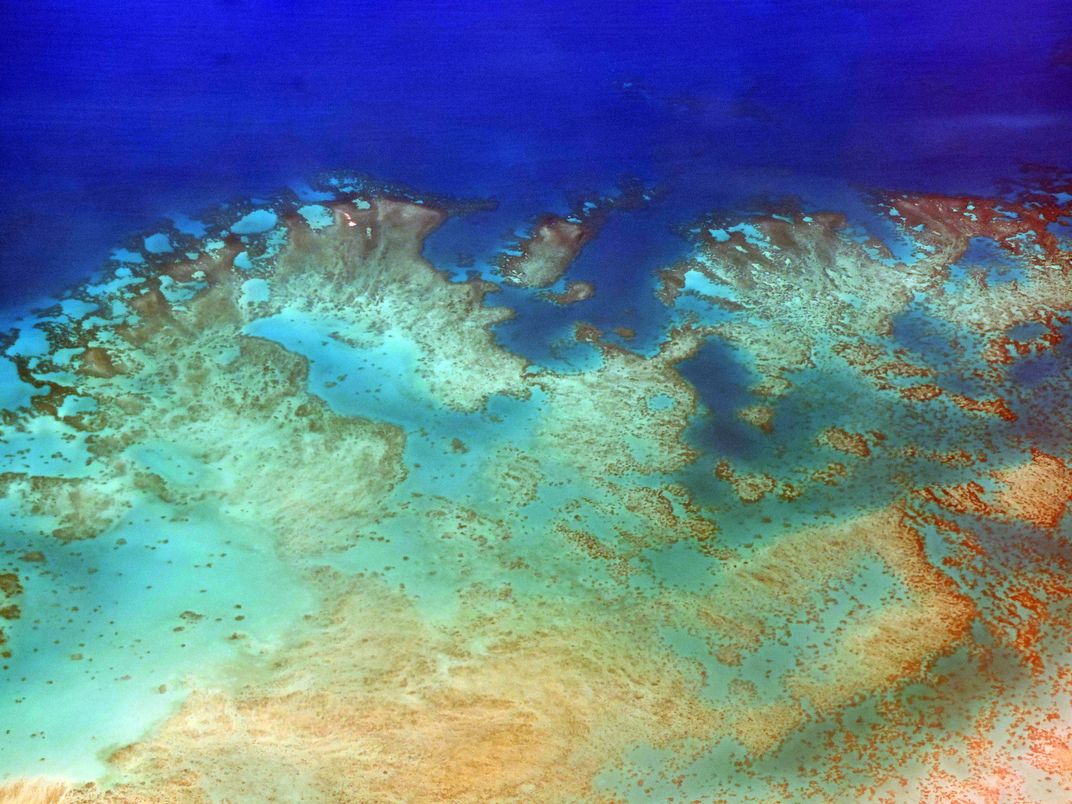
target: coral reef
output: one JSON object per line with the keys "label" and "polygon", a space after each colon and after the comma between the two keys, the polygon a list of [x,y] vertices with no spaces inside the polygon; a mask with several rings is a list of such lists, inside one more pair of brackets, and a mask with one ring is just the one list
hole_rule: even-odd
{"label": "coral reef", "polygon": [[[450,218],[479,208],[339,176],[320,182],[315,205],[290,196],[217,210],[199,239],[168,228],[172,252],[148,252],[69,292],[3,342],[28,401],[0,419],[4,456],[0,586],[5,694],[14,745],[0,800],[22,801],[975,800],[1056,801],[1072,796],[1070,677],[1072,382],[1064,333],[1072,316],[1069,244],[1055,225],[1072,217],[1072,184],[1062,175],[1035,175],[997,198],[880,194],[869,199],[881,227],[788,205],[747,217],[712,215],[688,229],[692,253],[657,276],[664,325],[652,338],[582,317],[605,298],[583,279],[551,289],[614,210],[638,209],[651,198],[641,190],[579,204],[568,217],[545,216],[494,264],[460,279],[428,261],[424,244]],[[492,304],[500,280],[568,325],[546,337],[581,358],[563,367],[520,356],[499,336],[516,311]],[[82,703],[85,725],[44,728],[51,689]],[[707,377],[694,368],[713,343],[740,372]],[[94,696],[132,702],[124,712],[98,711]],[[981,241],[999,252],[1002,271],[977,251]]]}

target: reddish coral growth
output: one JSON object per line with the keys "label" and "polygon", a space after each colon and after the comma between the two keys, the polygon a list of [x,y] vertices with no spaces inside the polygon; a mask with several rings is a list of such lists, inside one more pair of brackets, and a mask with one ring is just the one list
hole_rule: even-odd
{"label": "reddish coral growth", "polygon": [[1052,312],[1044,312],[1036,322],[1044,327],[1045,331],[1036,338],[1026,341],[1015,339],[1006,334],[990,339],[984,351],[984,357],[988,363],[996,365],[1011,364],[1015,359],[1041,354],[1057,346],[1063,340],[1062,327],[1072,322],[1072,317],[1059,315]]}
{"label": "reddish coral growth", "polygon": [[927,487],[916,490],[915,494],[950,511],[959,514],[973,514],[981,516],[987,516],[994,513],[994,509],[983,500],[984,488],[976,482],[972,481],[961,485],[942,487]]}
{"label": "reddish coral growth", "polygon": [[1035,767],[1049,774],[1061,778],[1067,785],[1072,785],[1072,730],[1064,726],[1059,733],[1057,729],[1047,730],[1032,726],[1028,728],[1028,735],[1031,745],[1031,750],[1027,760]]}
{"label": "reddish coral growth", "polygon": [[[1072,565],[1062,555],[1038,549],[1038,542],[1030,538],[1002,539],[1000,550],[986,550],[978,537],[955,524],[924,513],[921,517],[937,527],[952,550],[943,560],[943,565],[960,569],[964,583],[977,594],[984,627],[1001,643],[1016,651],[1026,667],[1038,676],[1048,671],[1058,659],[1049,655],[1047,647],[1066,625],[1053,606],[1072,598]],[[1014,467],[989,473],[999,487],[988,493],[977,481],[954,486],[917,489],[917,496],[950,511],[1000,521],[1016,521],[1051,530],[1060,522],[1072,493],[1072,470],[1061,459],[1035,450],[1030,461]],[[981,533],[989,532],[984,521]]]}
{"label": "reddish coral growth", "polygon": [[960,394],[949,394],[949,398],[959,407],[965,410],[973,412],[980,412],[995,415],[1007,421],[1015,421],[1018,417],[1008,406],[1007,402],[1000,397],[990,400],[979,400]]}
{"label": "reddish coral growth", "polygon": [[1041,655],[1035,648],[1040,636],[1042,622],[1048,617],[1047,605],[1029,590],[1021,587],[1015,587],[1010,589],[1007,595],[1008,599],[1029,613],[1027,617],[1022,617],[1023,624],[1017,630],[1013,645],[1016,649],[1028,662],[1031,667],[1038,672],[1042,671],[1044,665]]}
{"label": "reddish coral growth", "polygon": [[1072,495],[1072,471],[1065,462],[1056,457],[1033,449],[1031,463],[1005,471],[994,471],[993,476],[1003,484],[1003,488],[995,493],[995,507],[1010,517],[1026,521],[1043,528],[1055,528],[1063,516]]}
{"label": "reddish coral growth", "polygon": [[896,212],[894,219],[921,241],[943,251],[952,260],[958,259],[966,249],[971,238],[982,237],[993,239],[1003,248],[1017,255],[1021,254],[1029,243],[1036,243],[1046,259],[1058,259],[1061,255],[1056,236],[1047,227],[1069,212],[1069,204],[1059,204],[1055,196],[1030,194],[1013,201],[967,196],[907,195],[885,199],[882,205],[885,209]]}
{"label": "reddish coral growth", "polygon": [[[1055,578],[1052,570],[1036,564],[1022,569],[1017,581],[1004,588],[997,586],[984,587],[979,593],[983,601],[989,601],[983,623],[994,636],[1017,652],[1023,662],[1035,675],[1040,675],[1046,670],[1047,664],[1043,638],[1056,627],[1064,627],[1059,618],[1055,619],[1052,610],[1053,606],[1072,597],[1072,587]],[[984,575],[991,571],[989,562],[977,570]],[[1030,557],[1021,553],[1018,557],[1030,561]],[[1068,567],[1061,567],[1061,574],[1067,573]]]}
{"label": "reddish coral growth", "polygon": [[[947,393],[949,400],[965,411],[985,413],[997,416],[1007,421],[1015,421],[1018,417],[1009,407],[1006,401],[1000,397],[988,400],[980,400],[958,393]],[[940,386],[933,384],[922,384],[899,389],[900,395],[907,400],[916,401],[929,401],[946,394]]]}
{"label": "reddish coral growth", "polygon": [[923,449],[916,446],[904,447],[901,453],[907,457],[914,458],[920,458],[949,466],[967,466],[979,462],[985,462],[987,459],[985,454],[972,455],[963,449],[943,452]]}
{"label": "reddish coral growth", "polygon": [[918,496],[956,513],[1003,519],[1014,519],[1024,521],[1041,528],[1054,528],[1063,516],[1072,495],[1072,470],[1062,460],[1034,449],[1031,462],[1006,470],[994,470],[990,475],[1002,485],[992,495],[986,495],[983,487],[975,481],[956,486],[923,488],[915,492]]}

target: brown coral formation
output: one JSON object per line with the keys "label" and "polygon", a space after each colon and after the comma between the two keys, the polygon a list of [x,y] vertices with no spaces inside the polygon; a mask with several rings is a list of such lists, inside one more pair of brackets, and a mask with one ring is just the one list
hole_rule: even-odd
{"label": "brown coral formation", "polygon": [[[596,369],[578,375],[535,374],[531,381],[548,395],[549,404],[536,432],[538,452],[562,455],[584,476],[617,475],[630,472],[670,472],[689,463],[697,454],[681,438],[696,408],[697,398],[694,388],[677,373],[675,365],[690,356],[703,344],[704,333],[691,327],[671,330],[653,357],[644,357],[615,344],[601,341],[599,331],[584,329],[577,337],[598,344],[603,363]],[[654,411],[648,403],[653,392],[669,397],[670,405]],[[600,392],[613,387],[614,393]]]}
{"label": "brown coral formation", "polygon": [[850,432],[840,427],[834,427],[828,429],[821,434],[820,441],[841,452],[861,458],[866,458],[870,456],[871,450],[867,440],[862,434]]}
{"label": "brown coral formation", "polygon": [[569,220],[555,216],[546,216],[534,224],[531,234],[517,244],[518,254],[502,254],[499,264],[499,273],[509,282],[527,287],[543,288],[554,284],[565,272],[584,246],[594,234],[593,229],[582,222]]}
{"label": "brown coral formation", "polygon": [[730,483],[735,492],[743,503],[755,503],[763,499],[765,495],[774,491],[777,486],[777,481],[772,477],[764,473],[737,473],[728,462],[722,461],[714,469],[715,476]]}
{"label": "brown coral formation", "polygon": [[334,204],[335,226],[316,232],[298,220],[289,222],[290,243],[278,259],[272,279],[281,299],[298,299],[306,311],[330,316],[337,309],[352,321],[353,337],[364,345],[395,337],[411,344],[417,354],[417,369],[432,393],[446,404],[461,410],[478,410],[492,394],[524,395],[527,391],[523,378],[525,361],[497,345],[489,328],[513,315],[511,310],[486,306],[485,298],[496,286],[479,279],[455,283],[420,256],[424,238],[444,220],[445,213],[427,205],[377,198],[365,210],[348,203]]}
{"label": "brown coral formation", "polygon": [[[23,587],[18,575],[14,573],[0,573],[0,618],[7,620],[15,620],[21,616],[21,610],[15,601],[19,599],[23,591]],[[0,628],[0,657],[8,659],[11,655],[11,650],[5,647],[8,640],[3,628]]]}
{"label": "brown coral formation", "polygon": [[[663,272],[663,300],[671,304],[685,288],[687,275],[694,271],[714,287],[722,288],[727,296],[705,294],[739,315],[716,327],[718,334],[747,351],[762,378],[755,391],[762,395],[781,395],[791,386],[787,374],[813,364],[813,355],[823,337],[856,338],[862,333],[886,334],[892,329],[892,318],[918,293],[938,285],[946,265],[932,261],[888,266],[883,260],[889,253],[873,256],[868,247],[847,236],[845,218],[831,213],[797,214],[790,219],[783,215],[760,216],[749,221],[752,232],[734,230],[716,239],[708,222],[698,236],[696,258]],[[883,293],[873,293],[874,282],[881,276]]]}
{"label": "brown coral formation", "polygon": [[561,305],[573,304],[590,299],[595,295],[596,289],[592,283],[584,281],[568,281],[563,292],[559,293],[545,293],[543,297],[556,304]]}
{"label": "brown coral formation", "polygon": [[737,414],[739,418],[766,433],[772,432],[774,425],[774,411],[771,407],[764,405],[752,405],[740,409]]}

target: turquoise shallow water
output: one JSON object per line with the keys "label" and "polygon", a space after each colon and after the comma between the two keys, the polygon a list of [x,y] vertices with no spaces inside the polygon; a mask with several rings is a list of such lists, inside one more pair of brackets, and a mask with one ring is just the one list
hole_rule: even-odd
{"label": "turquoise shallow water", "polygon": [[[180,522],[171,521],[173,510],[160,504],[132,510],[127,520],[96,540],[49,549],[45,564],[23,565],[27,591],[19,603],[30,616],[9,632],[20,647],[19,660],[6,669],[4,678],[7,732],[3,763],[11,775],[54,775],[72,778],[94,778],[107,771],[102,759],[113,749],[138,737],[148,724],[166,716],[182,700],[190,673],[203,677],[241,652],[257,652],[275,643],[315,602],[291,569],[278,563],[255,528],[206,509]],[[7,540],[9,554],[43,547],[39,540]],[[244,633],[240,643],[228,639],[238,628]]]}

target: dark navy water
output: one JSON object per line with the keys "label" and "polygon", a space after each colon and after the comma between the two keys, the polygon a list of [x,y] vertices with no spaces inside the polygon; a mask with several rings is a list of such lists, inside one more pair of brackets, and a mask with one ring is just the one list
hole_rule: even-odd
{"label": "dark navy water", "polygon": [[[696,214],[713,205],[730,206],[756,194],[798,192],[820,201],[831,188],[874,185],[922,190],[985,190],[1023,161],[1069,164],[1072,111],[1072,17],[1064,0],[1014,4],[982,2],[777,2],[451,3],[255,0],[120,3],[5,0],[0,6],[3,46],[0,55],[0,308],[25,304],[94,270],[122,238],[176,211],[192,212],[222,200],[265,194],[323,170],[352,169],[428,191],[499,199],[501,207],[469,249],[491,249],[504,230],[582,190],[605,192],[624,174],[668,185],[666,216]],[[664,243],[641,243],[633,254],[611,243],[605,266],[580,266],[612,275],[607,292],[673,251],[672,234],[659,230]]]}

